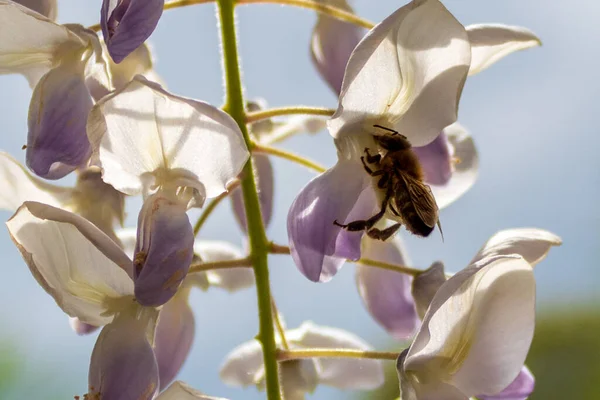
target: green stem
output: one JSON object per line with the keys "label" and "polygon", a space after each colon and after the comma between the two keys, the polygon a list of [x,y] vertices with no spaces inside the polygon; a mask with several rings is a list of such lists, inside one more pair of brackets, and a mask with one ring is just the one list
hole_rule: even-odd
{"label": "green stem", "polygon": [[[266,236],[262,220],[257,187],[253,171],[253,162],[250,156],[242,173],[243,178],[241,184],[247,220],[247,226],[250,248],[250,256],[253,264],[256,286],[259,316],[259,332],[256,338],[262,345],[265,373],[267,400],[282,400],[279,378],[278,364],[276,356],[277,347],[275,337],[269,277],[268,262],[269,242]],[[246,126],[245,103],[242,86],[240,65],[238,57],[235,19],[234,0],[217,0],[217,6],[220,22],[226,89],[226,95],[225,108],[237,123],[243,135],[246,144],[250,150],[253,144]]]}
{"label": "green stem", "polygon": [[253,148],[253,152],[268,154],[278,157],[283,158],[298,164],[302,165],[319,173],[325,172],[326,168],[310,160],[303,157],[287,151],[261,144],[255,143]]}
{"label": "green stem", "polygon": [[247,267],[245,268],[252,267],[252,260],[248,257],[245,258],[229,260],[203,263],[196,264],[190,265],[189,273],[193,273],[224,269],[239,268]]}
{"label": "green stem", "polygon": [[294,107],[287,107],[275,108],[249,113],[247,115],[246,122],[251,123],[270,118],[279,116],[292,115],[316,115],[320,116],[331,117],[336,111],[332,109],[315,107],[301,106],[296,106]]}
{"label": "green stem", "polygon": [[399,353],[388,352],[368,351],[353,349],[342,349],[320,348],[311,348],[309,349],[301,349],[279,350],[277,356],[280,361],[309,358],[356,358],[369,359],[392,360],[398,359]]}

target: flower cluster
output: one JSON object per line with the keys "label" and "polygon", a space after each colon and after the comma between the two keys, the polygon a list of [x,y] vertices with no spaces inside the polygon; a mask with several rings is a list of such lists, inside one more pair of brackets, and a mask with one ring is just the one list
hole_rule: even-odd
{"label": "flower cluster", "polygon": [[[459,99],[468,76],[481,72],[506,55],[540,44],[535,34],[523,28],[496,24],[464,26],[437,0],[412,0],[374,26],[356,16],[345,0],[291,2],[320,12],[310,43],[310,53],[318,74],[339,97],[337,110],[308,107],[269,109],[264,101],[245,101],[239,85],[240,74],[235,45],[234,6],[246,1],[218,0],[227,91],[224,109],[170,93],[154,70],[150,47],[145,43],[159,22],[164,9],[200,3],[157,0],[103,0],[98,28],[56,23],[56,0],[0,0],[0,73],[21,73],[33,89],[28,118],[26,168],[7,153],[0,153],[1,208],[15,212],[7,222],[8,231],[36,281],[67,315],[76,334],[84,335],[101,328],[90,359],[87,399],[213,399],[175,380],[193,344],[195,324],[188,298],[191,289],[217,287],[233,292],[256,284],[261,328],[256,338],[232,350],[221,367],[221,377],[226,384],[264,388],[270,400],[303,399],[320,384],[344,389],[371,390],[383,384],[383,360],[395,360],[402,400],[524,399],[533,391],[534,377],[524,364],[535,329],[535,284],[533,269],[561,239],[550,232],[535,228],[505,229],[489,239],[466,267],[451,276],[438,261],[428,269],[413,269],[397,232],[401,228],[425,238],[440,225],[439,211],[462,196],[477,179],[478,156],[473,139],[457,121]],[[409,347],[399,352],[379,352],[351,332],[307,322],[288,330],[269,290],[267,253],[290,254],[301,273],[312,282],[329,282],[347,261],[358,262],[356,277],[358,292],[372,318],[396,339],[409,342]],[[321,171],[296,196],[287,214],[288,247],[274,244],[264,233],[273,213],[274,174],[270,156],[280,156]],[[315,133],[325,128],[331,133],[339,161],[326,171],[304,158],[271,146],[301,132]],[[228,196],[248,244],[246,252],[227,242],[197,239],[203,223],[219,201]],[[142,196],[136,227],[123,228],[127,196]],[[78,176],[73,188],[50,183],[73,173]],[[194,227],[187,213],[191,208],[204,208]],[[305,115],[278,119],[291,113]]]}

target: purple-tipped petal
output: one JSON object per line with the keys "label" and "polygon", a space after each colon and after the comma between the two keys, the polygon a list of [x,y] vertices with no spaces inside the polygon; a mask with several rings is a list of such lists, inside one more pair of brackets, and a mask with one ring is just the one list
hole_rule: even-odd
{"label": "purple-tipped petal", "polygon": [[[412,278],[408,275],[372,267],[362,266],[357,266],[356,275],[357,284],[360,295],[368,311],[379,324],[383,326],[390,335],[396,339],[403,340],[413,336],[419,324],[419,320],[415,307],[415,303],[411,293],[411,284]],[[399,265],[406,265],[398,238],[389,242],[384,242],[363,237],[363,257]]]}
{"label": "purple-tipped petal", "polygon": [[180,370],[188,355],[192,345],[195,329],[195,325],[193,313],[188,303],[187,297],[187,293],[181,293],[165,304],[160,312],[155,335],[154,349],[158,365],[160,380],[160,391],[164,390],[170,382],[174,380]]}
{"label": "purple-tipped petal", "polygon": [[146,199],[138,218],[138,229],[134,263],[135,296],[138,302],[145,306],[159,306],[165,303],[174,296],[188,272],[193,256],[194,233],[184,205],[174,202],[158,193]]}
{"label": "purple-tipped petal", "polygon": [[51,20],[55,20],[57,13],[57,0],[15,0],[15,2],[20,4],[33,10],[45,16]]}
{"label": "purple-tipped petal", "polygon": [[89,334],[94,332],[99,328],[96,326],[92,325],[82,322],[76,317],[70,317],[69,319],[69,323],[71,327],[76,334],[81,336]]}
{"label": "purple-tipped petal", "polygon": [[420,318],[423,318],[427,310],[439,288],[446,282],[446,276],[444,270],[444,265],[440,262],[435,262],[426,270],[422,272],[413,279],[412,286],[412,294],[416,307],[417,312]]}
{"label": "purple-tipped petal", "polygon": [[290,207],[287,220],[287,229],[291,254],[299,270],[310,280],[316,282],[324,282],[330,280],[341,267],[346,259],[360,259],[360,240],[363,232],[349,232],[334,225],[334,220],[344,223],[367,218],[376,212],[375,194],[361,164],[350,161],[339,161],[334,167],[310,181],[300,192]]}
{"label": "purple-tipped petal", "polygon": [[[259,193],[259,198],[263,223],[266,228],[269,224],[272,216],[274,189],[274,178],[272,165],[269,158],[266,155],[256,154],[252,156],[255,167],[255,178],[257,181]],[[236,188],[231,195],[231,202],[236,220],[244,232],[247,233],[246,217],[241,188]]]}
{"label": "purple-tipped petal", "polygon": [[[323,15],[319,15],[318,21],[313,31],[310,48],[311,58],[320,75],[336,94],[340,94],[342,83],[347,62],[353,50],[366,33],[366,30],[354,24],[345,22]],[[344,1],[339,7],[348,11],[353,11]]]}
{"label": "purple-tipped petal", "polygon": [[108,51],[115,63],[119,63],[128,55],[139,47],[152,33],[156,27],[163,11],[164,0],[103,0],[101,12],[101,25],[104,38],[107,45]]}
{"label": "purple-tipped petal", "polygon": [[529,369],[524,365],[520,372],[512,383],[508,387],[498,394],[490,396],[481,395],[476,397],[482,400],[525,400],[533,393],[535,385],[535,378]]}
{"label": "purple-tipped petal", "polygon": [[59,179],[81,166],[88,160],[91,154],[91,149],[86,132],[87,117],[93,105],[91,97],[85,83],[81,65],[63,64],[44,75],[35,87],[29,109],[26,160],[27,166],[37,175],[46,179]]}
{"label": "purple-tipped petal", "polygon": [[103,328],[96,342],[91,358],[89,373],[89,394],[92,399],[105,400],[124,400],[139,399],[148,400],[153,399],[158,391],[159,382],[158,367],[152,348],[146,337],[146,327],[144,323],[131,317],[122,315],[113,322]]}
{"label": "purple-tipped petal", "polygon": [[452,175],[452,164],[450,146],[446,133],[443,130],[437,138],[427,145],[413,148],[418,157],[424,172],[426,182],[435,185],[444,185],[449,181]]}

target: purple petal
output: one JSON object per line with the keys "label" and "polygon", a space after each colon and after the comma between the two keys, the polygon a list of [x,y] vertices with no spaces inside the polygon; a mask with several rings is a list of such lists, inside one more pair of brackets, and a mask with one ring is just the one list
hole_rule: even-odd
{"label": "purple petal", "polygon": [[[255,167],[255,177],[257,181],[259,193],[259,198],[261,209],[263,223],[266,228],[271,220],[272,214],[274,187],[274,182],[273,169],[269,157],[259,154],[252,155]],[[241,188],[236,188],[231,195],[231,202],[236,220],[245,233],[247,232],[246,217],[242,193]]]}
{"label": "purple petal", "polygon": [[533,393],[535,385],[535,379],[530,370],[524,365],[520,372],[512,383],[505,389],[496,395],[490,396],[481,395],[476,397],[482,400],[525,400]]}
{"label": "purple petal", "polygon": [[57,8],[57,0],[15,0],[15,2],[20,4],[33,10],[43,15],[52,20],[56,20]]}
{"label": "purple petal", "polygon": [[188,355],[193,341],[195,328],[194,316],[187,300],[187,294],[182,294],[175,297],[164,305],[160,312],[155,335],[154,349],[158,365],[160,380],[160,391],[164,390],[170,382],[172,382],[180,370]]}
{"label": "purple petal", "polygon": [[412,286],[412,295],[414,299],[417,311],[420,318],[423,318],[430,304],[441,285],[446,282],[446,276],[444,270],[444,265],[440,262],[435,262],[426,270],[422,272],[413,279]]}
{"label": "purple petal", "polygon": [[115,63],[119,63],[128,55],[139,47],[152,33],[156,27],[163,11],[164,0],[103,0],[101,12],[101,25],[104,38],[107,45],[108,51]]}
{"label": "purple petal", "polygon": [[[390,335],[399,340],[407,339],[414,334],[419,324],[419,320],[410,288],[412,279],[409,275],[367,266],[357,266],[356,275],[357,284],[360,295],[368,311],[379,324],[383,326]],[[398,240],[387,242],[375,240],[365,237],[363,241],[363,257],[400,265],[406,265]]]}
{"label": "purple petal", "polygon": [[76,334],[80,336],[89,334],[94,332],[99,328],[96,326],[92,325],[82,322],[76,317],[72,317],[70,318],[69,319],[69,323],[71,327]]}
{"label": "purple petal", "polygon": [[416,153],[422,166],[425,177],[425,181],[431,184],[438,185],[444,185],[449,181],[452,175],[452,164],[449,140],[445,132],[442,131],[431,143],[421,147],[413,147],[414,152]]}
{"label": "purple petal", "polygon": [[89,390],[91,398],[102,400],[122,400],[139,399],[150,400],[157,393],[159,382],[158,368],[152,348],[146,339],[144,323],[124,315],[117,317],[116,321],[103,328],[96,342],[91,358],[89,373]]}
{"label": "purple petal", "polygon": [[375,195],[367,175],[360,164],[352,161],[339,161],[334,167],[310,181],[301,191],[292,204],[288,214],[287,227],[291,254],[298,268],[309,280],[325,282],[331,279],[341,267],[346,259],[360,259],[360,240],[363,232],[349,232],[334,225],[335,220],[344,223],[367,218],[374,214],[376,206]]}
{"label": "purple petal", "polygon": [[146,199],[138,218],[138,226],[134,265],[135,297],[141,305],[157,307],[165,303],[174,296],[188,272],[193,256],[194,233],[184,206],[170,200],[158,193]]}
{"label": "purple petal", "polygon": [[[342,83],[347,62],[353,50],[366,33],[365,29],[350,23],[345,22],[329,17],[319,15],[319,19],[313,31],[310,48],[312,61],[321,76],[336,94],[340,94]],[[353,10],[349,7],[342,7],[349,11]]]}
{"label": "purple petal", "polygon": [[35,88],[29,108],[26,160],[27,166],[39,176],[48,179],[59,179],[81,166],[88,160],[91,154],[91,149],[86,132],[87,117],[93,105],[91,97],[84,81],[83,73],[70,65],[62,65],[51,70],[42,77]]}

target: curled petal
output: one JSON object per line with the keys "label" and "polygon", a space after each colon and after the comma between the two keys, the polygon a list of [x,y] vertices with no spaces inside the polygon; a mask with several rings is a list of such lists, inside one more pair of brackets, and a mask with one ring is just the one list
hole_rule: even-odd
{"label": "curled petal", "polygon": [[473,75],[484,70],[506,56],[514,52],[541,45],[540,39],[532,32],[526,28],[496,24],[478,24],[466,27],[471,47],[472,55],[469,75]]}
{"label": "curled petal", "polygon": [[[255,178],[257,181],[262,218],[264,226],[268,228],[272,214],[274,190],[274,183],[273,168],[268,156],[259,154],[252,155],[255,168]],[[231,195],[231,202],[236,220],[244,232],[247,232],[246,217],[241,188],[236,188]]]}
{"label": "curled petal", "polygon": [[551,232],[535,228],[517,228],[500,231],[490,238],[474,258],[471,263],[477,262],[480,260],[491,256],[516,254],[522,257],[533,266],[543,260],[553,246],[558,246],[562,244],[561,238]]}
{"label": "curled petal", "polygon": [[191,348],[193,341],[195,329],[194,315],[188,303],[188,290],[183,293],[179,293],[162,307],[159,317],[155,335],[154,350],[157,360],[160,379],[160,389],[164,390],[167,385],[176,377],[187,357]]}
{"label": "curled petal", "polygon": [[[254,285],[254,274],[251,268],[235,268],[231,269],[213,270],[205,272],[207,286],[219,287],[230,292],[234,292]],[[239,259],[244,256],[241,250],[227,242],[219,241],[208,241],[199,240],[194,243],[194,252],[199,255],[202,262],[215,262]]]}
{"label": "curled petal", "polygon": [[160,83],[160,79],[153,70],[153,60],[150,46],[146,43],[144,43],[131,53],[127,57],[117,64],[112,61],[112,59],[108,60],[113,85],[116,90],[123,88],[128,83],[137,75],[142,75],[151,81]]}
{"label": "curled petal", "polygon": [[133,282],[124,270],[131,261],[127,258],[113,241],[88,221],[72,213],[39,203],[26,202],[7,223],[10,235],[39,284],[51,295],[64,312],[73,317],[77,317],[83,322],[97,326],[105,325],[111,321],[115,312],[124,304],[130,304],[133,293]]}
{"label": "curled petal", "polygon": [[448,139],[449,148],[451,149],[452,162],[453,166],[450,178],[446,183],[438,184],[430,181],[430,186],[435,197],[437,204],[440,209],[446,207],[467,192],[474,184],[478,176],[479,160],[474,141],[467,131],[460,124],[456,123],[444,129],[444,133]]}
{"label": "curled petal", "polygon": [[153,399],[158,391],[159,382],[158,367],[152,348],[146,337],[146,327],[143,322],[128,316],[120,316],[112,323],[103,328],[98,338],[91,356],[89,375],[89,393],[93,399],[107,400]]}
{"label": "curled petal", "polygon": [[86,335],[95,332],[98,328],[99,327],[95,326],[82,322],[76,317],[73,317],[69,318],[69,323],[74,332],[79,335]]}
{"label": "curled petal", "polygon": [[163,12],[164,0],[103,0],[101,11],[101,26],[103,35],[110,55],[115,63],[119,63],[128,55],[139,47],[152,33],[156,27]]}
{"label": "curled petal", "polygon": [[70,54],[85,47],[85,43],[75,34],[65,27],[57,24],[38,13],[9,0],[0,0],[0,37],[3,38],[0,47],[0,74],[15,73],[21,73],[27,78],[31,87],[35,86],[41,77],[57,64],[63,54]]}
{"label": "curled petal", "polygon": [[[382,385],[384,381],[383,366],[381,360],[365,359],[318,359],[319,383],[329,385],[337,388],[344,389],[372,390]],[[372,350],[371,346],[363,340],[350,332],[335,328],[318,326],[310,322],[304,322],[299,328],[286,332],[286,337],[289,342],[300,347],[341,348],[346,348],[366,350]]]}
{"label": "curled petal", "polygon": [[413,279],[411,292],[413,296],[418,314],[421,319],[423,318],[436,293],[446,280],[446,276],[444,270],[444,265],[440,262],[435,262],[426,270],[422,272]]}
{"label": "curled petal", "polygon": [[360,240],[363,232],[349,232],[334,225],[334,221],[345,223],[370,217],[376,211],[375,195],[367,175],[360,164],[350,161],[339,161],[334,167],[310,181],[301,191],[293,202],[288,213],[287,226],[291,254],[299,270],[310,280],[316,282],[330,280],[342,266],[346,258],[355,260],[360,258]]}
{"label": "curled petal", "polygon": [[57,13],[57,0],[16,0],[16,2],[35,11],[51,20],[55,20]]}
{"label": "curled petal", "polygon": [[[342,82],[346,65],[352,52],[365,34],[365,30],[357,25],[345,22],[323,15],[319,14],[317,23],[313,30],[310,47],[311,55],[312,60],[320,75],[335,93],[339,95],[342,87]],[[341,1],[337,6],[347,11],[353,12],[345,1]]]}
{"label": "curled petal", "polygon": [[420,382],[426,382],[430,385],[441,382],[451,385],[468,397],[481,394],[486,395],[498,393],[509,385],[518,374],[523,364],[533,337],[535,318],[535,282],[531,266],[522,257],[498,256],[485,259],[459,272],[442,285],[436,294],[424,318],[423,323],[408,352],[403,368]]}
{"label": "curled petal", "polygon": [[[414,334],[419,323],[419,319],[415,307],[415,302],[411,294],[411,277],[404,274],[372,267],[357,265],[356,274],[356,280],[360,295],[368,311],[379,324],[383,326],[390,335],[399,340],[407,339]],[[399,265],[407,265],[403,255],[402,246],[399,239],[386,242],[371,239],[363,236],[363,243],[362,256],[368,258]]]}
{"label": "curled petal", "polygon": [[87,127],[95,158],[103,168],[103,180],[118,190],[130,195],[140,194],[150,173],[155,178],[154,185],[178,183],[182,186],[190,186],[203,196],[214,197],[225,191],[227,183],[238,176],[249,155],[238,126],[229,115],[208,104],[172,95],[159,86],[138,75],[122,89],[100,100],[91,111]]}
{"label": "curled petal", "polygon": [[224,398],[219,398],[207,396],[196,390],[191,387],[185,383],[181,381],[177,381],[172,384],[163,392],[158,396],[156,400],[227,400]]}
{"label": "curled petal", "polygon": [[452,163],[449,144],[447,135],[443,131],[433,142],[421,147],[414,147],[413,150],[417,155],[423,169],[425,180],[428,184],[442,185],[446,184],[450,179],[452,174]]}
{"label": "curled petal", "polygon": [[399,9],[370,31],[352,53],[346,69],[338,110],[328,123],[333,138],[349,135],[363,134],[365,129],[357,129],[356,124],[364,125],[378,123],[395,130],[406,136],[413,146],[424,146],[437,137],[442,129],[456,121],[458,102],[470,64],[470,46],[465,29],[438,0],[417,0]]}
{"label": "curled petal", "polygon": [[86,123],[88,114],[93,104],[90,94],[86,86],[81,65],[63,64],[53,69],[41,78],[34,91],[30,105],[28,120],[28,132],[26,156],[27,166],[39,176],[48,179],[59,179],[86,163],[91,154],[91,148],[86,132]]}
{"label": "curled petal", "polygon": [[17,161],[9,154],[4,152],[0,152],[0,182],[5,190],[0,192],[0,208],[12,211],[15,211],[24,201],[34,201],[58,207],[67,202],[70,198],[72,194],[72,189],[50,184],[32,175]]}
{"label": "curled petal", "polygon": [[529,369],[524,365],[520,373],[510,385],[499,393],[495,395],[488,396],[482,395],[476,396],[482,400],[526,400],[533,392],[535,385],[535,378]]}
{"label": "curled petal", "polygon": [[227,384],[233,386],[240,386],[244,387],[258,384],[264,375],[264,370],[263,357],[261,345],[257,340],[252,340],[241,345],[235,348],[227,355],[219,373],[221,379]]}
{"label": "curled petal", "polygon": [[138,219],[138,229],[134,263],[135,296],[139,303],[146,306],[159,306],[165,303],[174,296],[186,276],[192,261],[194,237],[193,230],[186,212],[185,207],[162,196],[160,192],[146,199]]}

